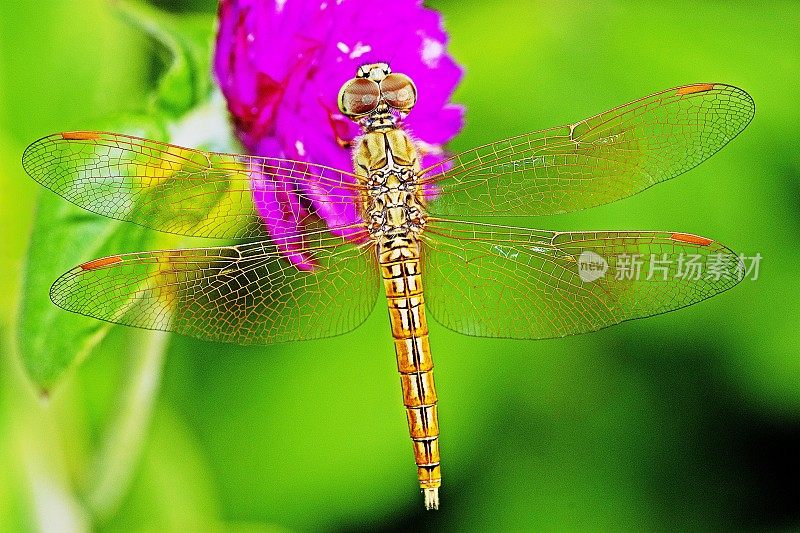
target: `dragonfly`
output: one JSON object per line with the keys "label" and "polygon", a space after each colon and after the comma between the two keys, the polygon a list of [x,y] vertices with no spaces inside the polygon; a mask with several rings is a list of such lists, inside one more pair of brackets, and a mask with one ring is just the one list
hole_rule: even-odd
{"label": "dragonfly", "polygon": [[[361,325],[373,310],[383,285],[420,489],[427,509],[438,509],[441,480],[438,410],[427,318],[429,312],[442,326],[472,337],[543,339],[583,333],[692,305],[733,287],[741,278],[741,258],[723,244],[702,236],[675,231],[555,231],[492,223],[494,217],[530,217],[582,210],[628,197],[694,168],[737,136],[754,117],[754,101],[743,89],[720,83],[698,83],[664,90],[578,122],[508,138],[455,154],[428,168],[420,168],[421,152],[402,124],[419,97],[414,81],[385,63],[363,64],[337,96],[341,113],[361,126],[362,134],[353,147],[353,169],[339,169],[312,162],[198,150],[116,133],[79,130],[49,135],[28,146],[22,163],[29,176],[65,199],[91,212],[173,234],[228,240],[224,246],[127,253],[90,260],[61,275],[51,287],[51,301],[66,310],[118,324],[173,332],[202,339],[242,344],[267,344],[343,335]],[[282,216],[299,230],[272,234],[254,207],[254,196],[265,191],[282,194],[294,204],[283,206]],[[726,275],[684,275],[690,261],[714,261],[728,270]],[[328,208],[351,214],[353,222],[327,225],[321,215]],[[623,268],[638,259],[640,268],[648,257],[660,267],[656,275]]]}

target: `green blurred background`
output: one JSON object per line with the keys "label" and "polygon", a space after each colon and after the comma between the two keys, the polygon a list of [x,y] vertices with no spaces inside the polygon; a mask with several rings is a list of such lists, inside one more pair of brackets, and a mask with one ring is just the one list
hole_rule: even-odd
{"label": "green blurred background", "polygon": [[[800,4],[789,2],[515,2],[442,1],[430,3],[444,14],[454,56],[467,70],[455,99],[468,107],[466,127],[450,148],[460,149],[510,135],[577,120],[660,89],[692,82],[726,82],[745,88],[757,102],[756,120],[720,154],[686,175],[624,201],[580,213],[535,221],[549,229],[664,229],[707,235],[749,255],[762,254],[760,277],[690,309],[573,338],[531,342],[471,339],[430,324],[440,399],[444,485],[440,512],[424,513],[417,486],[386,315],[379,305],[366,324],[354,333],[331,339],[269,347],[235,347],[113,328],[85,361],[72,367],[45,397],[25,371],[17,333],[23,307],[49,309],[45,284],[23,279],[29,252],[46,271],[61,266],[59,232],[70,232],[68,223],[37,227],[35,246],[29,248],[38,200],[43,210],[62,202],[27,178],[19,163],[25,145],[50,132],[146,122],[148,97],[166,62],[164,49],[100,0],[40,2],[13,0],[0,6],[0,425],[0,530],[73,529],[266,530],[322,530],[432,528],[448,530],[800,528],[800,352],[797,339],[800,230]],[[215,7],[213,1],[159,3],[207,32]],[[52,327],[42,338],[68,338],[70,333]],[[74,326],[95,332],[92,320],[75,319]],[[75,355],[59,345],[57,357],[68,361]]]}

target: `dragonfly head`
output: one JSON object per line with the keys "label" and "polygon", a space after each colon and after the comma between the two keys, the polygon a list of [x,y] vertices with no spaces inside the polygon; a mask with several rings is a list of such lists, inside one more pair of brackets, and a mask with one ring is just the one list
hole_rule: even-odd
{"label": "dragonfly head", "polygon": [[365,64],[359,67],[355,77],[369,79],[379,84],[384,79],[391,74],[391,69],[387,63],[371,63],[369,64]]}
{"label": "dragonfly head", "polygon": [[339,109],[345,116],[357,122],[374,113],[387,113],[390,108],[405,114],[410,112],[416,102],[417,96],[416,88],[413,82],[408,76],[398,73],[392,73],[388,63],[364,64],[359,68],[355,77],[344,84],[340,90],[338,100]]}

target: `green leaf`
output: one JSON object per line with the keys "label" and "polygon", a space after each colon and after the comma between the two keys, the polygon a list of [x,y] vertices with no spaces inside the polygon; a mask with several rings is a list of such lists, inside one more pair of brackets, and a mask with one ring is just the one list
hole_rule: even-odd
{"label": "green leaf", "polygon": [[[82,210],[49,191],[41,191],[38,203],[26,261],[18,326],[19,344],[24,365],[30,377],[43,392],[47,392],[70,365],[88,355],[105,335],[111,324],[66,312],[52,304],[49,298],[49,287],[58,276],[75,265],[97,257],[144,248],[150,245],[154,237],[154,233],[142,227],[104,218]],[[152,119],[127,119],[127,124],[119,123],[119,127],[130,133],[155,137],[164,137],[163,129],[157,127]]]}
{"label": "green leaf", "polygon": [[193,107],[207,100],[212,89],[211,70],[211,58],[213,39],[214,17],[209,14],[190,14],[172,15],[138,2],[122,2],[117,5],[122,16],[153,38],[169,55],[169,64],[161,75],[151,101],[151,110],[178,118]]}
{"label": "green leaf", "polygon": [[[130,223],[105,218],[83,210],[47,190],[40,196],[29,247],[19,320],[19,337],[23,362],[32,380],[44,391],[49,390],[65,370],[88,355],[105,335],[111,324],[63,311],[51,303],[48,297],[49,288],[55,279],[68,269],[91,259],[121,253],[176,246],[177,238]],[[219,99],[196,108],[181,120],[163,124],[150,117],[131,118],[107,128],[138,136],[196,146],[233,150],[232,135],[224,126],[225,109]],[[212,199],[200,210],[211,214],[222,197],[209,195],[205,199]],[[197,134],[197,122],[218,126],[198,129],[206,135]],[[163,217],[170,217],[170,206],[164,206]],[[153,196],[143,195],[139,201],[145,201]]]}
{"label": "green leaf", "polygon": [[[168,238],[139,226],[100,217],[82,210],[49,192],[43,191],[40,195],[27,257],[18,325],[19,343],[24,365],[30,377],[43,392],[49,391],[68,368],[86,358],[103,338],[111,326],[107,323],[63,311],[51,303],[48,297],[50,284],[62,273],[75,265],[97,257],[153,248],[156,242],[164,243]],[[210,106],[217,123],[225,108],[218,103],[209,106],[212,85],[209,67],[214,24],[211,15],[172,16],[140,3],[121,3],[117,6],[124,17],[156,39],[170,55],[170,66],[161,76],[152,95],[148,115],[135,115],[107,122],[104,129],[155,139],[175,142],[182,134],[182,120],[194,120],[199,110],[205,114]],[[198,146],[202,140],[192,139]]]}

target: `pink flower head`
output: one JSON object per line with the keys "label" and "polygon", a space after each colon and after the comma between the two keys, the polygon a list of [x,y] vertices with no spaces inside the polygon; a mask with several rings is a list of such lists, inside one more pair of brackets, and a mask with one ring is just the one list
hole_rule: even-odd
{"label": "pink flower head", "polygon": [[[345,81],[353,78],[360,64],[388,61],[393,71],[409,75],[419,89],[418,103],[402,124],[424,148],[422,162],[424,168],[444,159],[440,148],[461,130],[464,108],[448,102],[463,72],[445,51],[447,38],[438,12],[422,7],[420,0],[396,0],[390,3],[376,3],[363,0],[222,0],[219,9],[219,25],[214,67],[241,142],[251,154],[304,161],[352,171],[352,152],[339,141],[351,141],[361,132],[358,126],[338,112],[337,93]],[[310,257],[298,252],[299,221],[307,218],[306,206],[301,204],[299,194],[311,199],[311,208],[337,234],[352,238],[352,234],[334,228],[360,222],[355,196],[352,209],[325,200],[325,193],[340,195],[348,192],[324,187],[324,193],[292,190],[297,184],[277,186],[254,169],[252,173],[254,202],[272,238],[297,267],[311,269]]]}

